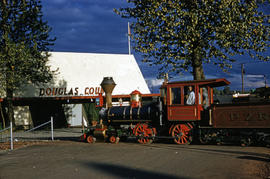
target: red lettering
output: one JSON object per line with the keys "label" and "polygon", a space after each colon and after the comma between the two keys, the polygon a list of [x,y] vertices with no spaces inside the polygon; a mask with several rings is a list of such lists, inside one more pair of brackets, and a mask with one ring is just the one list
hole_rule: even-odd
{"label": "red lettering", "polygon": [[78,93],[78,87],[76,87],[75,90],[75,95],[78,95],[79,91]]}
{"label": "red lettering", "polygon": [[95,93],[97,96],[100,92],[100,87],[96,87],[95,89]]}
{"label": "red lettering", "polygon": [[45,93],[45,89],[44,88],[40,88],[40,91],[39,96],[43,96]]}
{"label": "red lettering", "polygon": [[89,92],[91,95],[94,94],[94,88],[92,86],[89,91]]}
{"label": "red lettering", "polygon": [[64,95],[68,95],[66,91],[67,91],[65,87],[64,89]]}
{"label": "red lettering", "polygon": [[46,91],[46,95],[50,96],[51,94],[51,88],[47,88]]}
{"label": "red lettering", "polygon": [[55,95],[55,88],[53,88],[52,95]]}
{"label": "red lettering", "polygon": [[58,94],[60,95],[64,95],[63,94],[64,90],[63,92],[64,89],[63,88],[59,88]]}
{"label": "red lettering", "polygon": [[71,88],[68,94],[69,95],[73,95],[73,89]]}
{"label": "red lettering", "polygon": [[89,89],[87,86],[85,89],[85,95],[89,95],[88,91]]}
{"label": "red lettering", "polygon": [[[79,87],[73,88],[75,89],[71,88],[67,89],[66,87],[60,88],[56,88],[52,87],[54,88],[41,88],[40,87],[39,96],[48,96],[65,95],[79,95]],[[103,89],[100,87],[86,87],[84,93],[84,95],[98,95],[104,93]]]}

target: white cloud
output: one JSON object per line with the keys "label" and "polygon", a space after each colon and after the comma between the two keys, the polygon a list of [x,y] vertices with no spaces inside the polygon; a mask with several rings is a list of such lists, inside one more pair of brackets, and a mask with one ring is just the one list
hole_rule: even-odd
{"label": "white cloud", "polygon": [[[263,78],[259,76],[244,75],[244,89],[246,90],[253,89],[265,86],[265,83],[264,78]],[[235,74],[231,74],[230,77],[227,78],[227,80],[231,82],[231,88],[234,89],[241,90],[242,88],[242,79],[241,74],[233,73]]]}
{"label": "white cloud", "polygon": [[148,79],[145,79],[149,87],[160,87],[162,84],[164,80],[162,79],[146,78]]}
{"label": "white cloud", "polygon": [[[242,88],[242,82],[241,75],[236,73],[233,73],[226,77],[222,77],[214,75],[206,75],[206,79],[226,78],[230,83],[231,81],[230,88],[233,90],[241,90]],[[259,76],[250,76],[246,75],[248,76],[244,76],[244,89],[246,90],[253,89],[265,86],[265,82],[263,77]],[[145,79],[150,89],[153,90],[154,88],[155,92],[162,84],[164,80],[162,79],[157,79],[153,77],[149,77]],[[169,81],[186,81],[193,80],[193,79],[192,75],[183,75],[179,76],[176,76]]]}

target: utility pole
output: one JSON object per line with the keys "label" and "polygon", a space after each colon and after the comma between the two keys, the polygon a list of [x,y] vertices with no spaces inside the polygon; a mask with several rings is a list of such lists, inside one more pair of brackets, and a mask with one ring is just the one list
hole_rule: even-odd
{"label": "utility pole", "polygon": [[242,85],[242,93],[244,93],[244,73],[245,73],[244,69],[244,65],[242,62],[241,67],[241,71]]}
{"label": "utility pole", "polygon": [[267,88],[267,84],[266,75],[264,75],[265,88]]}
{"label": "utility pole", "polygon": [[130,38],[131,36],[130,25],[128,21],[128,43],[129,55],[131,55],[131,51]]}

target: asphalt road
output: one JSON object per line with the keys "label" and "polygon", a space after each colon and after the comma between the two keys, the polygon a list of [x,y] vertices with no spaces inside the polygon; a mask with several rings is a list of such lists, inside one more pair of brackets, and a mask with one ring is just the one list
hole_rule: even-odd
{"label": "asphalt road", "polygon": [[179,178],[187,179],[192,178],[220,178],[266,178],[270,175],[269,171],[270,155],[270,149],[263,147],[218,146],[214,145],[190,145],[162,144],[156,143],[149,145],[143,145],[135,143],[125,143],[121,142],[118,144],[100,143],[90,144],[79,142],[59,141],[40,145],[36,145],[0,153],[0,179],[39,178],[63,178],[67,179],[72,178],[162,178],[170,179]]}

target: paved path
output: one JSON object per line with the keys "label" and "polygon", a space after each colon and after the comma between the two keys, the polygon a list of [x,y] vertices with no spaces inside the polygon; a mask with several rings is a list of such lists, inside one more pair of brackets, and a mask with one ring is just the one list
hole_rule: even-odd
{"label": "paved path", "polygon": [[[53,134],[51,133],[53,132],[49,129],[45,130],[36,130],[29,132],[21,131],[17,131],[13,132],[13,140],[16,141],[20,141],[39,140],[52,140],[52,135],[54,139],[69,140],[78,140],[79,138],[82,134],[82,128],[62,128],[58,129],[54,129]],[[11,132],[7,131],[3,133],[0,133],[0,142],[5,142],[10,141],[10,133]]]}
{"label": "paved path", "polygon": [[269,169],[267,165],[270,161],[270,149],[261,147],[252,147],[226,146],[204,145],[190,145],[162,144],[141,145],[136,143],[121,143],[117,144],[101,143],[90,144],[79,142],[60,141],[27,147],[7,152],[0,152],[0,179],[19,178],[66,178],[64,179],[74,178],[164,178],[168,179],[181,178],[187,179],[192,178],[212,178],[216,179],[229,178],[265,178],[269,176]]}

